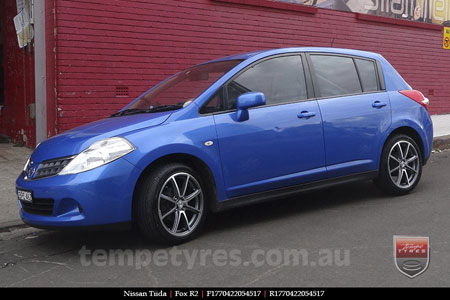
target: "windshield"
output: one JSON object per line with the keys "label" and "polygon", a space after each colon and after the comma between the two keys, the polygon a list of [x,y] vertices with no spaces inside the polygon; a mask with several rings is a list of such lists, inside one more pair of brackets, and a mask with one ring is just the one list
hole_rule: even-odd
{"label": "windshield", "polygon": [[126,108],[129,111],[144,110],[149,112],[158,111],[156,108],[178,109],[186,106],[194,100],[211,85],[227,72],[242,61],[240,60],[229,60],[204,64],[195,66],[187,69],[177,74],[143,95]]}

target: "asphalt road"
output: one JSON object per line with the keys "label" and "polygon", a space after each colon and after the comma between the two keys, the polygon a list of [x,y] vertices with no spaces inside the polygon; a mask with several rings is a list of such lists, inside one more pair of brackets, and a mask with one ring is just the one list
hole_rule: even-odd
{"label": "asphalt road", "polygon": [[[161,248],[142,238],[135,232],[121,232],[64,233],[25,229],[0,233],[0,286],[116,286],[175,287],[213,286],[217,287],[236,286],[276,287],[289,286],[450,286],[450,215],[450,151],[434,154],[424,170],[421,182],[414,192],[407,196],[394,198],[383,195],[369,182],[342,186],[278,201],[224,212],[213,216],[209,222],[206,232],[195,241],[173,248]],[[393,261],[393,235],[421,235],[430,237],[430,265],[424,273],[413,279],[409,279],[397,270]],[[296,249],[307,253],[307,257],[296,266],[293,260],[284,259],[280,261],[281,254]],[[209,253],[214,254],[202,260],[194,253]],[[80,249],[91,251],[91,255],[79,256]],[[170,250],[181,254],[172,260]],[[128,256],[121,256],[117,250],[128,251]],[[341,259],[333,258],[336,252]]]}

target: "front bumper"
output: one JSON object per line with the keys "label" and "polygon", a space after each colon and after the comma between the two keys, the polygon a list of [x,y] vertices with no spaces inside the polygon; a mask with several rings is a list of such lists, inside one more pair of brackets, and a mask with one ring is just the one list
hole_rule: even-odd
{"label": "front bumper", "polygon": [[59,228],[96,226],[117,223],[126,223],[131,221],[132,213],[132,201],[134,188],[141,171],[125,159],[121,158],[98,168],[80,174],[56,176],[34,180],[25,180],[22,173],[16,181],[16,188],[32,191],[33,199],[53,200],[53,207],[47,216],[25,211],[20,201],[20,215],[24,222],[32,226],[43,228]]}

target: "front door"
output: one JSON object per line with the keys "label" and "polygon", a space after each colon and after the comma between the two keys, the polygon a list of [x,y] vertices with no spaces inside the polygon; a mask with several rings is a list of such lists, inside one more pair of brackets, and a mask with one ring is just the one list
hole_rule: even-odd
{"label": "front door", "polygon": [[[229,112],[214,114],[218,137],[226,190],[228,197],[235,197],[322,179],[326,177],[323,134],[321,116],[317,101],[308,99],[301,55],[292,55],[268,59],[254,65],[239,75],[224,87],[224,97]],[[249,119],[241,122],[236,120],[235,106],[237,97],[242,94],[249,91],[265,93],[266,105],[249,110]]]}

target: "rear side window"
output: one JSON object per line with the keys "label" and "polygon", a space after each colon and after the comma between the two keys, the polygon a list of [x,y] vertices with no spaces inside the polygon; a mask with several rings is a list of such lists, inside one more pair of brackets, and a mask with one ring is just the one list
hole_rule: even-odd
{"label": "rear side window", "polygon": [[355,57],[355,62],[357,67],[364,93],[365,92],[371,92],[379,90],[378,85],[377,74],[374,61],[363,59],[356,59]]}
{"label": "rear side window", "polygon": [[257,64],[245,71],[228,84],[227,89],[228,110],[236,108],[236,101],[239,96],[248,92],[260,92],[264,93],[267,104],[278,104],[307,99],[307,94],[305,78],[301,57],[297,55],[293,56],[286,56],[270,59]]}
{"label": "rear side window", "polygon": [[321,97],[330,97],[351,94],[361,93],[362,90],[355,65],[352,57],[347,57],[327,55],[310,55],[315,72],[315,76],[317,80],[316,84],[319,88]]}

